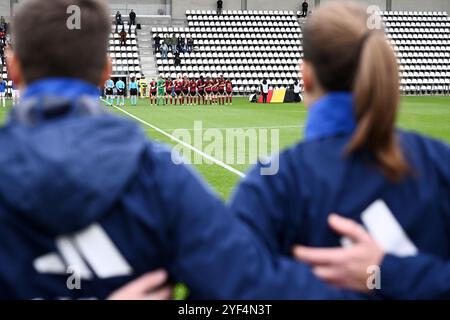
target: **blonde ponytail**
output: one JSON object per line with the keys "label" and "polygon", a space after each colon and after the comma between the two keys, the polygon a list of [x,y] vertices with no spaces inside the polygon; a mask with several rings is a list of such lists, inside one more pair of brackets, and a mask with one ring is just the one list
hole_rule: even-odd
{"label": "blonde ponytail", "polygon": [[346,151],[350,153],[360,150],[368,151],[373,154],[385,176],[392,181],[398,181],[408,173],[409,168],[395,135],[395,124],[399,101],[399,73],[397,60],[392,48],[388,43],[383,33],[379,31],[370,31],[362,37],[359,64],[355,74],[353,89],[355,104],[355,113],[358,125]]}

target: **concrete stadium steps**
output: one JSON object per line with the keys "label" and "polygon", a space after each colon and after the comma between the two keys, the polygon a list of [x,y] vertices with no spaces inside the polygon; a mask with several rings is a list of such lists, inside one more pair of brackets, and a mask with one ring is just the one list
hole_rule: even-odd
{"label": "concrete stadium steps", "polygon": [[153,39],[151,33],[151,25],[142,25],[142,30],[137,30],[138,44],[139,52],[141,64],[141,72],[147,79],[154,78],[158,76],[158,72],[154,53],[153,44]]}

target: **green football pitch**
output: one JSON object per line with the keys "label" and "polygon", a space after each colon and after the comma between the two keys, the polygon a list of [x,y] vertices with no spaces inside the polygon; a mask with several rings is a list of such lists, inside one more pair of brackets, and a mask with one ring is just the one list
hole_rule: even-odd
{"label": "green football pitch", "polygon": [[[216,135],[221,133],[226,142],[228,130],[243,129],[234,133],[248,134],[248,132],[266,132],[270,144],[271,139],[275,136],[275,130],[278,135],[278,146],[267,146],[267,152],[275,151],[289,147],[302,139],[304,126],[307,115],[307,110],[303,104],[273,104],[263,105],[250,103],[244,98],[235,98],[232,106],[151,106],[148,100],[140,100],[137,107],[131,107],[128,100],[124,108],[109,108],[109,111],[121,116],[130,118],[139,123],[151,139],[172,145],[180,145],[169,136],[180,137],[180,131],[185,134],[181,140],[208,154],[207,129],[214,129],[210,134]],[[398,126],[408,130],[413,130],[443,140],[450,144],[450,97],[437,97],[403,97],[398,121]],[[240,178],[239,172],[244,173],[252,165],[247,156],[242,164],[236,164],[209,152],[213,158],[221,160],[223,165],[209,161],[195,162],[194,166],[223,199],[227,199]],[[236,144],[234,150],[236,154],[249,152],[248,148]],[[5,121],[9,108],[0,109],[0,121]],[[195,141],[199,134],[202,139]],[[192,137],[185,137],[188,133]]]}

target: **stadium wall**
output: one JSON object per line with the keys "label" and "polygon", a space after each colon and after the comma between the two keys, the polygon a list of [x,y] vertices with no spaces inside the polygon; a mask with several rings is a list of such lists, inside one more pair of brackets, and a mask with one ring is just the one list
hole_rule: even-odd
{"label": "stadium wall", "polygon": [[[372,5],[378,6],[381,10],[386,10],[386,0],[356,0],[356,2],[358,2],[362,4],[367,6]],[[334,0],[320,0],[320,3],[323,4],[333,1]],[[392,0],[395,1],[397,0]]]}
{"label": "stadium wall", "polygon": [[[291,10],[296,11],[300,10],[300,6],[303,1],[299,0],[284,0],[280,1],[266,0],[247,0],[247,9],[250,10]],[[314,7],[315,0],[309,0],[310,8]]]}
{"label": "stadium wall", "polygon": [[139,14],[144,15],[171,15],[171,0],[108,0],[108,1],[113,15],[117,10],[121,11],[123,15],[128,15],[131,10],[132,9]]}
{"label": "stadium wall", "polygon": [[[200,9],[207,10],[216,10],[216,0],[172,0],[172,19],[187,19],[185,14],[186,10],[196,10]],[[242,0],[224,0],[223,9],[226,10],[237,10],[242,9]]]}
{"label": "stadium wall", "polygon": [[450,0],[430,0],[422,1],[400,0],[392,0],[392,10],[397,10],[397,11],[401,10],[412,11],[445,11],[450,12]]}
{"label": "stadium wall", "polygon": [[10,17],[10,1],[8,0],[0,0],[0,16]]}

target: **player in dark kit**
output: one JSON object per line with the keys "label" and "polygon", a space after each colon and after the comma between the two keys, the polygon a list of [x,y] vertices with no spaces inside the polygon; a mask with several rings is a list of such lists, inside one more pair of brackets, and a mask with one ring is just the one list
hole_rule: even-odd
{"label": "player in dark kit", "polygon": [[186,76],[183,81],[182,87],[183,95],[183,105],[187,105],[189,104],[190,92],[189,86],[190,82],[188,78]]}
{"label": "player in dark kit", "polygon": [[205,82],[205,97],[206,99],[205,104],[212,103],[211,101],[212,99],[212,86],[211,79],[208,77]]}
{"label": "player in dark kit", "polygon": [[181,78],[178,78],[174,80],[174,90],[175,94],[174,98],[175,104],[176,105],[178,101],[181,106],[182,102],[181,104],[182,98],[182,86],[183,82]]}
{"label": "player in dark kit", "polygon": [[193,105],[197,105],[197,83],[193,78],[189,83],[190,101],[190,103],[188,103],[192,106]]}
{"label": "player in dark kit", "polygon": [[199,76],[201,77],[197,80],[197,86],[198,100],[198,104],[205,104],[205,84],[203,76]]}
{"label": "player in dark kit", "polygon": [[218,99],[219,87],[218,89],[219,83],[218,79],[213,79],[211,80],[212,84],[212,103],[213,105],[217,105],[218,103]]}
{"label": "player in dark kit", "polygon": [[227,78],[225,87],[226,91],[226,100],[225,105],[232,105],[233,91],[233,87],[232,83],[230,79],[228,79]]}
{"label": "player in dark kit", "polygon": [[156,105],[157,99],[157,83],[155,79],[152,79],[152,80],[149,85],[150,85],[149,93],[150,103],[152,105]]}
{"label": "player in dark kit", "polygon": [[166,102],[166,106],[168,103],[170,98],[170,102],[171,104],[173,103],[172,90],[173,82],[171,78],[167,78],[165,83],[166,89],[166,98],[165,96]]}
{"label": "player in dark kit", "polygon": [[224,105],[225,101],[225,80],[222,75],[218,81],[218,104],[220,105]]}

